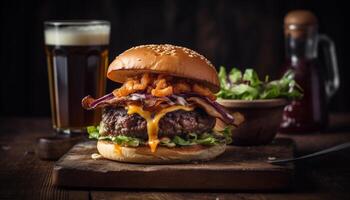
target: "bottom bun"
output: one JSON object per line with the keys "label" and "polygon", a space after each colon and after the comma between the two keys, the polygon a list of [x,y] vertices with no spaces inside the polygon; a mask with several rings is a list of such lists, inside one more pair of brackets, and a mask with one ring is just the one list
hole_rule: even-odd
{"label": "bottom bun", "polygon": [[176,163],[182,163],[194,161],[201,161],[210,160],[222,154],[225,150],[227,144],[220,144],[212,146],[193,145],[191,146],[170,148],[159,146],[153,154],[148,146],[132,147],[116,147],[112,142],[100,140],[97,143],[97,150],[104,158],[121,162],[136,163],[155,163],[159,164]]}

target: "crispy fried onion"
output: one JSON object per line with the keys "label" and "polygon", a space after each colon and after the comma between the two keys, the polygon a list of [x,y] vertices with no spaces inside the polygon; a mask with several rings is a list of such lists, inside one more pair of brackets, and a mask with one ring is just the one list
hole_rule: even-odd
{"label": "crispy fried onion", "polygon": [[151,94],[154,96],[159,97],[164,97],[169,96],[173,94],[173,87],[167,83],[166,79],[164,78],[160,79],[157,79],[155,82],[155,88],[151,90]]}
{"label": "crispy fried onion", "polygon": [[152,74],[146,73],[141,76],[137,76],[129,78],[126,81],[121,87],[113,91],[114,96],[119,97],[124,97],[134,93],[141,92],[145,93],[150,94],[156,97],[167,97],[175,94],[188,93],[192,92],[209,98],[214,101],[217,97],[206,87],[198,83],[189,83],[189,81],[181,78],[176,78],[163,74],[156,75]]}
{"label": "crispy fried onion", "polygon": [[114,96],[118,97],[122,97],[127,96],[138,91],[142,91],[146,89],[151,82],[152,80],[150,74],[146,73],[142,75],[141,79],[133,78],[128,78],[126,82],[118,89],[115,89],[113,92]]}

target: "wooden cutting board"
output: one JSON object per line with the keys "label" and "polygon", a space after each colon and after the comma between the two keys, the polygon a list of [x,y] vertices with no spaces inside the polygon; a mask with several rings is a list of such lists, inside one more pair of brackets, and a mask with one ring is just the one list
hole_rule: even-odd
{"label": "wooden cutting board", "polygon": [[263,146],[243,147],[229,146],[224,154],[212,161],[186,164],[152,165],[120,163],[103,159],[99,160],[95,160],[91,159],[91,154],[97,152],[96,147],[96,142],[88,142],[77,144],[66,154],[59,160],[55,164],[53,172],[53,184],[56,186],[73,187],[96,188],[146,189],[207,189],[240,190],[274,190],[287,188],[292,178],[294,167],[292,164],[281,166],[272,165],[266,162],[269,157],[282,158],[288,158],[293,156],[294,143],[288,139],[277,139],[271,144]]}

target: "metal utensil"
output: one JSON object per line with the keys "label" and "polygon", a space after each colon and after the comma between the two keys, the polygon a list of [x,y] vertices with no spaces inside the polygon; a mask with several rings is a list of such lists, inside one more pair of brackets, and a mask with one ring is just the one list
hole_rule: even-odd
{"label": "metal utensil", "polygon": [[345,143],[328,148],[317,152],[302,156],[294,158],[280,159],[268,160],[267,162],[271,163],[272,164],[280,165],[292,162],[308,159],[313,158],[324,155],[334,152],[340,151],[345,149],[350,148],[350,142],[346,142],[348,143]]}

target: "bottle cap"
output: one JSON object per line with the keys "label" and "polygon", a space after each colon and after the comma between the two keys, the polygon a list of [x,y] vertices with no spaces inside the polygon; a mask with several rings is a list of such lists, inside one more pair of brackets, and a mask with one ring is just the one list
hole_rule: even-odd
{"label": "bottle cap", "polygon": [[284,23],[285,33],[286,35],[290,35],[293,37],[299,37],[306,36],[309,31],[313,31],[317,29],[318,21],[315,15],[311,12],[307,10],[294,10],[287,13],[287,14],[284,19]]}

